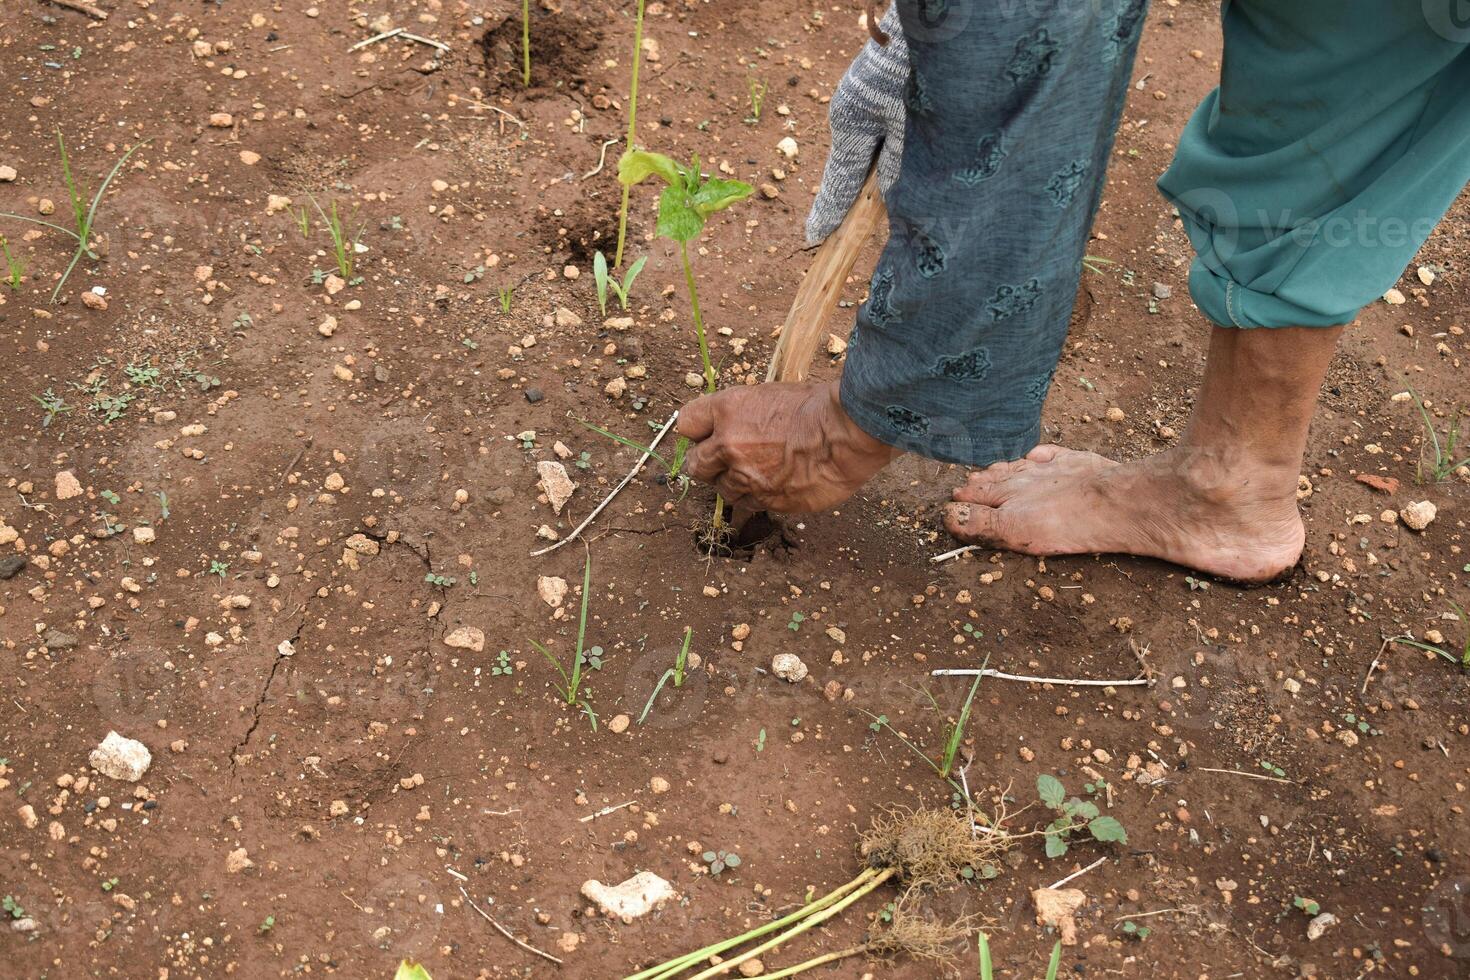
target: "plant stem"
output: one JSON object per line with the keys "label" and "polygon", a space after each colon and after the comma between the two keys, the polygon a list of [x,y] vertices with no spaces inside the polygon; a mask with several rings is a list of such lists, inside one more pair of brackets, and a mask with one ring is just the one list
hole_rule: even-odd
{"label": "plant stem", "polygon": [[824,954],[796,965],[778,970],[772,973],[762,973],[753,980],[777,980],[795,975],[829,963],[865,953],[869,949],[866,944],[830,953]]}
{"label": "plant stem", "polygon": [[816,925],[838,914],[898,873],[896,868],[885,868],[854,891],[821,911],[809,916],[790,929],[758,946],[695,975],[691,980],[706,980],[729,972],[740,964],[782,944],[792,939]]}
{"label": "plant stem", "polygon": [[522,0],[522,36],[523,58],[523,85],[528,88],[531,84],[530,19],[530,0]]}
{"label": "plant stem", "polygon": [[[636,135],[636,118],[645,4],[645,0],[638,0],[637,6],[628,114],[628,132],[625,149],[629,151],[634,150]],[[619,217],[618,236],[614,262],[614,269],[621,266],[625,242],[631,185],[623,185]]]}
{"label": "plant stem", "polygon": [[784,928],[820,911],[869,880],[879,872],[868,867],[852,880],[787,916],[751,930],[738,936],[715,943],[629,976],[624,980],[664,980],[677,974],[712,956],[748,941]]}
{"label": "plant stem", "polygon": [[[679,245],[682,265],[691,304],[691,309],[703,367],[706,394],[713,394],[717,389],[717,376],[711,360],[705,328],[699,304],[696,285],[687,250],[687,242],[680,241]],[[724,502],[722,497],[717,493],[712,522],[713,528],[718,531],[724,526]]]}

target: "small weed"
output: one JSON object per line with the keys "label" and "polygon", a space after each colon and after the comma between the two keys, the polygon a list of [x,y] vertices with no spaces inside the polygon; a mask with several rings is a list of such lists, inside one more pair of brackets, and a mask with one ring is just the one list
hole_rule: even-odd
{"label": "small weed", "polygon": [[514,667],[510,660],[509,652],[505,650],[501,650],[497,655],[496,659],[491,671],[492,676],[512,676],[514,673]]}
{"label": "small weed", "polygon": [[1470,617],[1464,607],[1452,601],[1451,602],[1459,621],[1465,629],[1464,646],[1458,656],[1450,651],[1436,645],[1416,640],[1408,636],[1394,637],[1393,641],[1427,651],[1458,665],[1462,670],[1470,671]]}
{"label": "small weed", "polygon": [[664,471],[669,483],[678,485],[685,494],[688,490],[689,478],[680,472],[683,464],[683,457],[686,446],[682,441],[676,445],[675,454],[671,459],[667,459],[651,447],[619,435],[584,420],[579,420],[583,426],[603,436],[629,448],[648,455],[650,459],[655,460]]}
{"label": "small weed", "polygon": [[20,290],[24,272],[24,267],[21,259],[12,253],[4,236],[0,236],[0,252],[3,252],[7,273],[5,281],[16,293]]}
{"label": "small weed", "polygon": [[583,668],[599,671],[603,669],[603,660],[604,652],[602,647],[598,646],[593,646],[580,655]]}
{"label": "small weed", "polygon": [[641,257],[628,268],[620,280],[611,275],[605,255],[599,249],[594,256],[594,274],[599,304],[603,317],[607,312],[607,302],[609,290],[615,295],[622,310],[626,312],[629,307],[629,296],[634,283],[646,264],[647,256]]}
{"label": "small weed", "polygon": [[1121,925],[1120,930],[1127,938],[1140,942],[1147,938],[1150,933],[1150,929],[1146,926],[1141,926],[1130,920],[1125,922]]}
{"label": "small weed", "polygon": [[159,502],[161,515],[159,520],[167,520],[170,515],[169,503],[167,494],[163,491],[156,491],[155,495]]}
{"label": "small weed", "polygon": [[56,395],[52,389],[48,387],[42,395],[32,397],[41,407],[45,413],[42,420],[42,427],[47,429],[59,415],[71,413],[72,407],[60,396]]}
{"label": "small weed", "polygon": [[1085,270],[1098,275],[1104,274],[1102,266],[1107,265],[1115,265],[1117,264],[1113,261],[1100,256],[1090,255],[1085,255],[1082,261],[1083,266]]}
{"label": "small weed", "polygon": [[341,278],[352,284],[355,278],[357,248],[360,242],[365,223],[359,223],[355,231],[349,229],[357,214],[356,210],[344,221],[339,212],[338,201],[332,200],[329,211],[324,210],[314,196],[308,196],[327,228],[333,244],[333,253]]}
{"label": "small weed", "polygon": [[11,919],[21,919],[26,917],[26,913],[24,908],[14,896],[8,894],[0,898],[0,909],[9,915]]}
{"label": "small weed", "polygon": [[104,490],[99,494],[102,498],[115,507],[120,504],[120,496],[113,491],[109,490]]}
{"label": "small weed", "polygon": [[267,915],[258,927],[258,933],[263,935],[269,933],[276,926],[276,918],[272,915]]}
{"label": "small weed", "polygon": [[569,706],[581,705],[591,721],[594,731],[596,730],[596,717],[582,700],[581,691],[584,664],[588,661],[584,656],[587,618],[591,591],[590,586],[591,564],[589,555],[584,566],[584,574],[577,639],[570,672],[542,645],[533,640],[532,644],[553,667],[562,679],[561,685],[555,685]]}
{"label": "small weed", "polygon": [[1043,773],[1037,778],[1037,791],[1043,805],[1055,813],[1056,817],[1044,830],[1046,855],[1052,859],[1066,855],[1072,833],[1085,829],[1092,838],[1099,842],[1127,842],[1126,830],[1115,817],[1101,816],[1095,804],[1075,798],[1068,799],[1063,784],[1054,775]]}
{"label": "small weed", "polygon": [[669,668],[662,674],[638,719],[640,726],[646,720],[660,692],[668,681],[673,680],[675,688],[681,688],[685,678],[685,673],[692,636],[692,627],[686,627],[682,646],[677,656],[673,667]]}
{"label": "small weed", "polygon": [[101,888],[102,890],[109,893],[115,889],[119,883],[119,878],[115,876],[101,883]]}
{"label": "small weed", "polygon": [[405,959],[401,961],[393,980],[433,980],[426,969],[420,964]]}
{"label": "small weed", "polygon": [[1293,900],[1293,907],[1310,917],[1316,917],[1321,911],[1320,905],[1317,901],[1301,896],[1296,896]]}
{"label": "small weed", "polygon": [[1283,768],[1263,758],[1260,763],[1262,769],[1278,778],[1287,778]]}
{"label": "small weed", "polygon": [[947,778],[954,768],[954,762],[963,738],[974,700],[983,675],[977,674],[967,695],[957,719],[947,730],[946,743],[939,774],[943,778]]}
{"label": "small weed", "polygon": [[239,331],[247,330],[254,326],[253,316],[247,311],[243,311],[232,320],[232,329]]}
{"label": "small weed", "polygon": [[430,572],[425,577],[424,582],[440,588],[449,588],[458,583],[456,578]]}
{"label": "small weed", "polygon": [[721,850],[705,851],[702,856],[703,860],[709,867],[711,875],[718,875],[728,868],[733,869],[740,866],[741,860],[738,854]]}
{"label": "small weed", "polygon": [[216,575],[222,579],[225,579],[230,566],[229,563],[216,560],[211,560],[208,574]]}
{"label": "small weed", "polygon": [[876,733],[881,732],[882,728],[890,723],[887,714],[880,714],[873,717],[873,719],[868,725],[868,729]]}
{"label": "small weed", "polygon": [[793,611],[790,620],[787,625],[788,629],[794,632],[799,632],[802,623],[804,623],[807,617],[802,613],[798,611]]}
{"label": "small weed", "polygon": [[744,121],[748,124],[753,125],[758,124],[761,118],[764,101],[768,91],[768,84],[764,81],[752,77],[748,79],[748,91],[750,107],[750,113]]}
{"label": "small weed", "polygon": [[[1427,439],[1421,442],[1420,453],[1416,474],[1420,483],[1441,483],[1461,467],[1470,465],[1470,456],[1455,461],[1455,452],[1461,448],[1461,434],[1458,407],[1454,410],[1443,442],[1424,403],[1416,391],[1410,388],[1409,393],[1420,414]],[[1426,458],[1426,449],[1432,451],[1432,459]]]}
{"label": "small weed", "polygon": [[588,470],[591,466],[591,455],[589,451],[581,451],[574,463],[575,467],[582,470]]}
{"label": "small weed", "polygon": [[50,222],[12,213],[0,213],[0,217],[5,217],[42,225],[61,232],[73,238],[78,243],[70,262],[58,281],[51,295],[51,302],[55,302],[66,282],[83,256],[98,258],[91,248],[91,238],[101,201],[111,183],[130,157],[150,141],[145,140],[129,148],[116,162],[88,203],[83,189],[74,178],[63,137],[58,128],[57,139],[63,179],[68,192],[74,225],[73,230]]}
{"label": "small weed", "polygon": [[761,728],[759,731],[757,740],[756,749],[757,752],[763,752],[766,743],[767,735],[766,728]]}
{"label": "small weed", "polygon": [[464,283],[469,284],[480,281],[485,274],[486,270],[485,265],[481,264],[474,267],[465,273],[463,279]]}
{"label": "small weed", "polygon": [[292,211],[297,228],[304,239],[309,239],[311,230],[310,213],[307,207],[303,205],[298,211]]}
{"label": "small weed", "polygon": [[511,312],[513,299],[515,290],[515,286],[503,286],[498,289],[498,294],[499,304],[503,314],[508,316]]}

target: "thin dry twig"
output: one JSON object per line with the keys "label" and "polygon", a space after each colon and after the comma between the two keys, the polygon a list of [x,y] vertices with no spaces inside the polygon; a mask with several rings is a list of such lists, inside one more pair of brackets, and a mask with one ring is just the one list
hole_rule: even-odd
{"label": "thin dry twig", "polygon": [[1011,674],[987,668],[977,669],[937,669],[931,671],[931,676],[980,676],[1012,681],[1034,683],[1041,683],[1064,686],[1094,686],[1099,687],[1144,686],[1152,684],[1152,680],[1144,676],[1126,680],[1109,680],[1075,679],[1041,677]]}
{"label": "thin dry twig", "polygon": [[604,168],[606,160],[606,152],[608,147],[621,141],[621,137],[614,137],[601,143],[601,149],[597,166],[591,170],[582,175],[582,180],[586,180],[600,173]]}
{"label": "thin dry twig", "polygon": [[1194,767],[1194,771],[1236,775],[1261,780],[1289,784],[1293,784],[1292,780],[1284,778],[1230,769],[1199,767]]}
{"label": "thin dry twig", "polygon": [[404,29],[399,27],[378,34],[358,42],[347,49],[349,53],[379,42],[399,35],[403,33]]}
{"label": "thin dry twig", "polygon": [[109,16],[108,12],[93,4],[79,0],[43,0],[53,5],[85,14],[99,21],[106,21]]}
{"label": "thin dry twig", "polygon": [[1361,689],[1360,694],[1366,694],[1367,688],[1377,668],[1381,658],[1384,653],[1388,648],[1398,637],[1391,636],[1385,638],[1378,652],[1375,656],[1365,676]]}
{"label": "thin dry twig", "polygon": [[549,546],[532,552],[530,557],[538,557],[554,551],[578,538],[581,534],[610,503],[635,477],[651,456],[661,441],[679,419],[677,410],[659,431],[632,469],[623,479],[569,535]]}
{"label": "thin dry twig", "polygon": [[1048,886],[1048,890],[1055,890],[1077,878],[1087,873],[1103,864],[1108,860],[1107,857],[1101,857],[1091,864],[1071,874]]}
{"label": "thin dry twig", "polygon": [[599,818],[621,810],[636,804],[637,800],[631,800],[621,804],[604,808],[594,813],[579,818],[579,822],[586,823]]}
{"label": "thin dry twig", "polygon": [[460,886],[460,890],[469,906],[504,936],[520,948],[526,951],[559,965],[563,964],[562,960],[519,939],[475,903],[463,886]]}
{"label": "thin dry twig", "polygon": [[940,563],[974,551],[987,550],[980,546],[974,545],[966,545],[930,558],[931,563]]}

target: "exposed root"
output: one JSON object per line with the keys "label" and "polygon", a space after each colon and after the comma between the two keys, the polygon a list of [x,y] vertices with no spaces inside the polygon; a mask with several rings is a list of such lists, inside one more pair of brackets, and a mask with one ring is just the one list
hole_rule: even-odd
{"label": "exposed root", "polygon": [[959,880],[967,869],[977,869],[1009,848],[1008,836],[1000,832],[976,836],[964,815],[946,810],[891,808],[873,819],[872,828],[861,837],[860,852],[871,868],[895,868],[906,885],[922,887],[934,886]]}
{"label": "exposed root", "polygon": [[951,922],[942,921],[921,908],[922,897],[919,888],[911,886],[900,896],[893,908],[891,923],[872,937],[868,944],[870,955],[887,958],[902,955],[941,961],[953,957],[955,943],[967,938],[976,926],[974,916],[966,916]]}

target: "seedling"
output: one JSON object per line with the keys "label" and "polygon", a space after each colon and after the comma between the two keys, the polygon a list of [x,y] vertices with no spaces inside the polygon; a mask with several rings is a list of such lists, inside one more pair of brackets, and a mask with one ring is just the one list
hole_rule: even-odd
{"label": "seedling", "polygon": [[481,264],[472,268],[466,272],[463,278],[464,283],[471,284],[482,279],[486,271],[485,265]]}
{"label": "seedling", "polygon": [[[636,146],[636,119],[645,9],[645,0],[637,0],[629,99],[628,104],[628,128],[625,153],[634,150]],[[624,182],[620,205],[617,242],[613,267],[621,267],[625,241],[630,197],[631,185]]]}
{"label": "seedling", "polygon": [[1062,949],[1062,944],[1059,939],[1054,945],[1050,958],[1047,972],[1045,976],[1045,980],[1057,980],[1058,973],[1060,968]]}
{"label": "seedling", "polygon": [[681,472],[687,445],[683,440],[677,443],[673,457],[667,459],[651,447],[619,435],[584,420],[579,420],[583,426],[603,436],[638,452],[646,454],[662,468],[669,483],[678,485],[686,494],[689,484],[689,478]]}
{"label": "seedling", "polygon": [[690,645],[692,638],[692,627],[686,627],[683,643],[674,665],[663,673],[654,688],[638,720],[640,726],[646,720],[660,692],[668,681],[673,680],[676,689],[682,687],[684,679]]}
{"label": "seedling", "polygon": [[456,578],[430,572],[425,577],[424,582],[440,588],[450,588],[458,582]]}
{"label": "seedling", "polygon": [[523,83],[524,87],[530,87],[532,75],[532,60],[530,44],[530,0],[522,0],[522,29]]}
{"label": "seedling", "polygon": [[[709,216],[727,208],[752,194],[753,188],[744,182],[719,178],[705,179],[701,172],[699,156],[694,156],[687,168],[667,156],[629,148],[623,155],[619,165],[619,179],[627,186],[638,184],[650,176],[658,176],[667,185],[661,195],[656,234],[677,243],[689,297],[703,369],[706,394],[713,394],[717,387],[717,375],[710,358],[709,347],[688,252],[688,243],[698,236]],[[723,500],[717,494],[712,524],[715,534],[719,535],[724,529]]]}
{"label": "seedling", "polygon": [[589,555],[585,564],[577,639],[570,672],[543,646],[534,640],[530,642],[554,668],[563,681],[560,685],[554,685],[570,707],[581,704],[596,731],[596,717],[581,700],[581,686],[583,675],[586,627],[590,597],[590,580],[591,564]]}
{"label": "seedling", "polygon": [[262,935],[269,933],[276,926],[276,918],[272,915],[267,915],[258,927],[258,933]]}
{"label": "seedling", "polygon": [[1293,900],[1293,907],[1310,917],[1316,917],[1321,911],[1320,905],[1317,901],[1301,896],[1296,896]]}
{"label": "seedling", "polygon": [[1052,859],[1066,855],[1072,833],[1084,830],[1097,842],[1127,842],[1127,832],[1115,817],[1101,816],[1096,804],[1073,797],[1068,800],[1063,784],[1054,775],[1043,773],[1037,777],[1037,790],[1042,804],[1055,813],[1056,817],[1044,830],[1046,855]]}
{"label": "seedling", "polygon": [[433,980],[426,968],[421,965],[405,959],[400,964],[395,974],[394,980]]}
{"label": "seedling", "polygon": [[738,854],[721,850],[716,851],[705,851],[702,856],[704,861],[709,867],[711,875],[718,875],[728,868],[732,869],[740,866],[741,860]]}
{"label": "seedling", "polygon": [[8,894],[0,898],[0,909],[9,915],[11,919],[21,919],[26,917],[26,913],[24,908],[14,896]]}
{"label": "seedling", "polygon": [[603,649],[599,646],[593,646],[580,655],[584,668],[600,671],[603,666]]}
{"label": "seedling", "polygon": [[1100,256],[1092,255],[1084,255],[1082,263],[1086,270],[1099,275],[1103,273],[1102,265],[1115,265],[1115,262]]}
{"label": "seedling", "polygon": [[768,85],[765,81],[753,78],[748,78],[748,91],[751,111],[745,122],[752,125],[756,124],[760,121],[764,100],[768,91]]}
{"label": "seedling", "polygon": [[1151,930],[1146,926],[1141,926],[1130,920],[1125,922],[1121,925],[1120,930],[1127,938],[1140,942],[1147,938]]}
{"label": "seedling", "polygon": [[646,263],[647,256],[640,257],[624,274],[621,281],[610,275],[606,258],[599,249],[594,255],[594,270],[598,299],[602,315],[606,317],[608,292],[612,291],[618,299],[621,309],[626,312],[629,307],[629,295],[633,285]]}
{"label": "seedling", "polygon": [[45,413],[42,422],[43,428],[49,427],[57,416],[72,412],[72,407],[60,396],[56,395],[52,389],[48,388],[39,396],[33,395],[32,399],[40,405]]}
{"label": "seedling", "polygon": [[790,620],[787,625],[788,629],[794,632],[799,632],[800,626],[806,620],[806,616],[802,613],[798,611],[793,611]]}
{"label": "seedling", "polygon": [[1278,778],[1285,778],[1286,774],[1283,768],[1263,758],[1260,763],[1262,769]]}
{"label": "seedling", "polygon": [[574,462],[575,467],[582,470],[588,470],[591,466],[591,456],[590,452],[585,450],[580,452],[577,458]]}
{"label": "seedling", "polygon": [[310,214],[308,208],[304,205],[297,211],[292,211],[298,229],[304,239],[309,239],[310,235]]}
{"label": "seedling", "polygon": [[110,892],[116,888],[119,883],[119,878],[115,876],[102,882],[101,889],[105,892]]}
{"label": "seedling", "polygon": [[1466,628],[1464,646],[1458,656],[1442,647],[1417,640],[1409,636],[1394,637],[1392,641],[1418,648],[1435,654],[1440,657],[1458,665],[1463,671],[1470,671],[1470,617],[1464,607],[1452,601],[1451,605],[1454,609],[1460,622]]}
{"label": "seedling", "polygon": [[[967,695],[957,719],[947,730],[945,748],[939,771],[940,776],[947,779],[954,768],[954,761],[963,740],[964,733],[983,674],[977,674]],[[937,712],[939,706],[930,698]]]}
{"label": "seedling", "polygon": [[7,274],[5,281],[16,293],[20,290],[24,272],[24,267],[20,258],[12,253],[8,246],[8,242],[4,236],[0,236],[0,251],[2,251],[6,266]]}
{"label": "seedling", "polygon": [[505,286],[498,289],[499,304],[503,314],[510,315],[515,286]]}
{"label": "seedling", "polygon": [[13,213],[0,213],[0,217],[6,217],[41,225],[61,232],[73,238],[77,244],[76,250],[51,295],[51,302],[55,302],[65,284],[83,255],[98,258],[91,248],[91,237],[102,198],[113,180],[130,157],[150,141],[144,140],[125,151],[100,185],[88,204],[83,190],[73,176],[63,137],[58,128],[57,139],[64,183],[67,189],[75,228],[69,229],[53,223]]}
{"label": "seedling", "polygon": [[[1410,388],[1409,393],[1420,414],[1427,439],[1421,443],[1419,460],[1416,473],[1420,483],[1440,483],[1461,467],[1470,465],[1470,456],[1455,461],[1455,453],[1460,447],[1461,434],[1458,408],[1452,412],[1452,417],[1443,443],[1426,407],[1417,392]],[[1432,451],[1432,459],[1427,458],[1426,449]]]}
{"label": "seedling", "polygon": [[341,277],[350,284],[355,280],[355,265],[357,251],[366,222],[358,223],[356,230],[352,231],[350,227],[357,216],[356,209],[345,221],[339,212],[338,201],[332,200],[329,211],[324,210],[314,196],[308,196],[329,232],[333,246],[333,254]]}
{"label": "seedling", "polygon": [[216,560],[211,560],[208,574],[216,575],[224,580],[229,568],[229,563]]}
{"label": "seedling", "polygon": [[502,649],[498,654],[494,665],[491,670],[492,676],[512,676],[514,673],[514,667],[511,662],[508,651]]}

